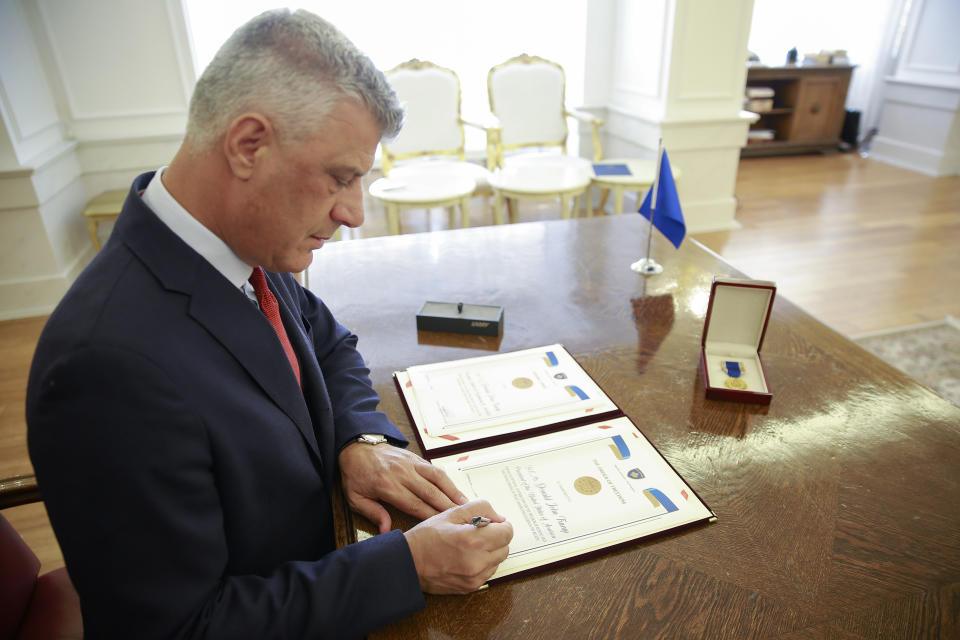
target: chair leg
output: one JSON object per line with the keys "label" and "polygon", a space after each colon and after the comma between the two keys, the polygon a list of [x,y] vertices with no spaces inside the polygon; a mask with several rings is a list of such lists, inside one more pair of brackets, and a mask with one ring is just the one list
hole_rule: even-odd
{"label": "chair leg", "polygon": [[97,230],[98,226],[97,221],[89,217],[87,221],[88,233],[96,252],[98,252],[101,248]]}
{"label": "chair leg", "polygon": [[400,231],[397,205],[392,203],[387,203],[386,208],[388,233],[391,235],[399,235]]}
{"label": "chair leg", "polygon": [[494,198],[494,223],[497,225],[503,225],[503,196],[501,192],[497,191]]}
{"label": "chair leg", "polygon": [[518,216],[518,204],[517,200],[513,198],[506,197],[508,212],[509,223],[516,223]]}
{"label": "chair leg", "polygon": [[614,188],[614,210],[616,215],[621,215],[623,212],[623,202],[624,192],[623,187],[618,186]]}
{"label": "chair leg", "polygon": [[448,228],[451,229],[455,228],[455,207],[453,205],[446,207],[448,217]]}
{"label": "chair leg", "polygon": [[599,208],[601,211],[605,211],[605,207],[611,192],[610,188],[602,188],[602,196],[601,200],[599,204]]}
{"label": "chair leg", "polygon": [[468,228],[470,224],[469,198],[465,197],[460,201],[461,217],[461,224],[462,228]]}
{"label": "chair leg", "polygon": [[561,195],[560,198],[561,203],[562,219],[569,219],[571,216],[570,205],[570,201],[569,197],[565,195]]}

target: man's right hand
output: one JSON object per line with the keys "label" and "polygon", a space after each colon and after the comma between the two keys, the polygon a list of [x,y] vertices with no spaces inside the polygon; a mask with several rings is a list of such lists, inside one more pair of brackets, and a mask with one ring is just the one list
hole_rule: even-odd
{"label": "man's right hand", "polygon": [[[422,522],[405,533],[424,592],[436,594],[462,594],[477,590],[485,583],[508,554],[508,545],[513,536],[513,526],[494,511],[487,500],[474,500],[463,505],[451,508]],[[488,526],[478,528],[471,524],[472,516],[484,516],[492,520]]]}

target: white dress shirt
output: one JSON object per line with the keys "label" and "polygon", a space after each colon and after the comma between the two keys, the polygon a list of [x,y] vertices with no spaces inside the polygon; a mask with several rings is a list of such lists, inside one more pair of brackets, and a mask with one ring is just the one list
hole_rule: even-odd
{"label": "white dress shirt", "polygon": [[202,256],[220,273],[237,287],[241,288],[250,299],[256,302],[256,295],[249,281],[253,268],[240,259],[222,240],[190,214],[185,208],[172,197],[163,184],[161,177],[166,167],[161,167],[156,172],[142,196],[143,201],[160,219],[167,226],[189,246]]}

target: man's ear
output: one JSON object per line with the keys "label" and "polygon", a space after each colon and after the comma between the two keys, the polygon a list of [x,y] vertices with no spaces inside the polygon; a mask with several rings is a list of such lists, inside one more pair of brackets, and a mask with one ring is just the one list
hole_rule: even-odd
{"label": "man's ear", "polygon": [[258,162],[274,142],[274,130],[269,120],[260,113],[247,113],[236,118],[228,128],[224,141],[224,153],[233,174],[241,180],[246,180],[251,177]]}

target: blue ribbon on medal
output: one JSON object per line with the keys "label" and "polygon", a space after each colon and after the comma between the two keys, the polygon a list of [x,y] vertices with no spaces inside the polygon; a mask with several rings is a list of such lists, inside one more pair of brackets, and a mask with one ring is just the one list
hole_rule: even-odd
{"label": "blue ribbon on medal", "polygon": [[740,363],[735,361],[723,361],[723,365],[728,375],[733,378],[739,378],[742,374]]}

